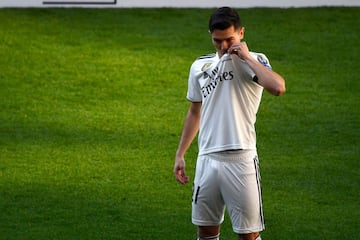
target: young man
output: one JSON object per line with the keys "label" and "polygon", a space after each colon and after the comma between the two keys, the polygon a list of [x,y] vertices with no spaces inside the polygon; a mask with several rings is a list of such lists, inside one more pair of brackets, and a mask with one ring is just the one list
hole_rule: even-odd
{"label": "young man", "polygon": [[278,97],[285,92],[285,82],[283,78],[272,70],[268,60],[264,54],[249,52],[247,44],[241,41],[244,37],[245,30],[238,14],[235,10],[227,7],[223,7],[216,10],[211,16],[209,22],[209,30],[216,53],[200,57],[191,66],[189,77],[187,98],[191,103],[185,120],[182,134],[176,154],[174,171],[177,181],[183,184],[188,183],[189,179],[185,172],[185,163],[184,156],[188,148],[198,132],[199,151],[194,182],[192,209],[192,222],[198,226],[198,239],[219,239],[220,231],[220,226],[223,220],[225,207],[228,211],[232,222],[233,230],[240,240],[251,240],[260,239],[260,233],[264,228],[258,160],[256,146],[255,121],[263,89]]}

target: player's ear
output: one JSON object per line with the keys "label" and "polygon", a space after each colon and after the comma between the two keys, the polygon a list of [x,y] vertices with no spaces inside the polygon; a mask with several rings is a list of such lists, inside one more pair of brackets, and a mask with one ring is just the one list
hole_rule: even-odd
{"label": "player's ear", "polygon": [[245,32],[245,27],[241,27],[239,31],[242,36],[244,36]]}
{"label": "player's ear", "polygon": [[244,27],[240,27],[238,31],[238,33],[241,41],[244,37],[245,31],[245,28]]}

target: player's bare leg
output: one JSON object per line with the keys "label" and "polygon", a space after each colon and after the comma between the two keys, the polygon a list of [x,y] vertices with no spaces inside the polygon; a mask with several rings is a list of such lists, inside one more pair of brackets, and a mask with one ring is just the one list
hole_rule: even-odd
{"label": "player's bare leg", "polygon": [[198,239],[201,240],[206,240],[204,239],[211,240],[217,240],[219,239],[220,231],[220,225],[218,226],[198,226]]}
{"label": "player's bare leg", "polygon": [[260,235],[259,233],[251,233],[247,234],[238,234],[238,240],[261,240]]}

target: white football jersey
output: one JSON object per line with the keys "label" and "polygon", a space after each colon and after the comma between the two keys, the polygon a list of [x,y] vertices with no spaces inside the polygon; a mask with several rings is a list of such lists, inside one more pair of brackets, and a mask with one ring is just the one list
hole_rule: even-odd
{"label": "white football jersey", "polygon": [[[255,73],[251,70],[249,66],[237,56],[232,54],[224,54],[220,59],[216,53],[200,57],[191,66],[188,82],[187,100],[194,102],[202,102],[199,136],[198,135],[199,149],[199,155],[201,155],[229,150],[246,149],[256,149],[256,139],[255,126],[256,116],[262,95],[263,89],[256,81]],[[250,52],[251,56],[268,68],[271,68],[268,60],[264,54]]]}

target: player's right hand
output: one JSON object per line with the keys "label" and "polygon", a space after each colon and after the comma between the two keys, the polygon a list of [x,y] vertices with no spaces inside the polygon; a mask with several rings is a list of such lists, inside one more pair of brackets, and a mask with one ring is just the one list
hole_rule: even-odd
{"label": "player's right hand", "polygon": [[190,179],[189,178],[186,174],[185,169],[185,162],[184,158],[178,157],[175,159],[174,170],[174,174],[176,178],[176,180],[182,184],[184,184],[188,183]]}

